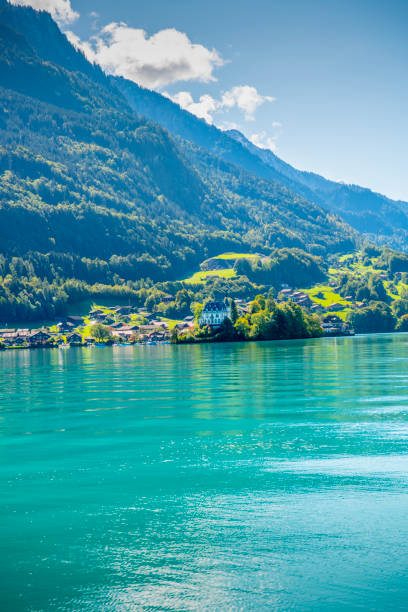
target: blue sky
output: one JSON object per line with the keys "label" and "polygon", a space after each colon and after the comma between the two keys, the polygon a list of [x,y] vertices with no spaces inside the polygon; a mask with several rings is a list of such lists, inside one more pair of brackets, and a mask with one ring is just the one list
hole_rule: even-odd
{"label": "blue sky", "polygon": [[392,197],[408,200],[408,180],[406,146],[408,138],[408,38],[406,34],[408,19],[408,0],[396,0],[241,0],[70,0],[12,0],[18,2],[51,9],[59,18],[63,30],[72,31],[71,38],[110,72],[123,74],[169,95],[194,112],[223,127],[235,126],[256,143],[273,149],[281,157],[298,168],[315,171],[329,178],[369,187]]}

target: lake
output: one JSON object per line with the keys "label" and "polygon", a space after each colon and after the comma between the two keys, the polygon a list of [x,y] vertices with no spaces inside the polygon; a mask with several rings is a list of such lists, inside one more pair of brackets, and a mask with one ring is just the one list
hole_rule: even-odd
{"label": "lake", "polygon": [[1,481],[0,562],[0,609],[9,612],[24,610],[104,610],[407,610],[408,598],[408,334],[390,334],[297,341],[208,345],[120,347],[0,352]]}

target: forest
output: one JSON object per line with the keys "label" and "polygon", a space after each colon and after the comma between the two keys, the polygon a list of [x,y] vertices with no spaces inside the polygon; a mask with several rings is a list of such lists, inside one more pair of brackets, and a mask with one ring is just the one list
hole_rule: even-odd
{"label": "forest", "polygon": [[[260,179],[243,168],[232,164],[191,143],[176,138],[158,124],[136,114],[116,85],[70,44],[47,13],[2,2],[0,8],[0,281],[0,320],[40,319],[63,310],[79,295],[94,295],[95,291],[120,292],[134,298],[141,282],[148,284],[178,280],[193,270],[205,259],[227,250],[274,252],[277,248],[299,249],[317,256],[354,248],[359,236],[343,221],[273,180]],[[253,282],[262,283],[262,270],[253,272]],[[272,278],[278,269],[263,274]]]}

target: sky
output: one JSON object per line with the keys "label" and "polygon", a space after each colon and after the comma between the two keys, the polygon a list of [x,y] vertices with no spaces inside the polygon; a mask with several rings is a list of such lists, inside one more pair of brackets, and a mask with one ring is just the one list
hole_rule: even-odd
{"label": "sky", "polygon": [[223,129],[237,128],[258,146],[270,149],[283,159],[299,169],[313,171],[331,179],[365,186],[395,199],[408,200],[408,174],[406,149],[408,138],[408,37],[406,33],[408,21],[408,0],[114,0],[12,0],[12,2],[49,10],[72,42],[81,47],[90,59],[99,63],[107,72],[124,76],[170,97],[188,110]]}

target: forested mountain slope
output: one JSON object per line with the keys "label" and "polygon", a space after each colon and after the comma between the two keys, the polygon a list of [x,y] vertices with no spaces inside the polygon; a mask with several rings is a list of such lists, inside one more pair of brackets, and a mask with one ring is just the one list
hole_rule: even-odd
{"label": "forested mountain slope", "polygon": [[282,160],[270,151],[257,147],[250,142],[239,132],[235,130],[224,132],[198,118],[165,97],[120,77],[111,78],[134,109],[165,127],[172,133],[183,139],[190,141],[229,162],[242,167],[262,178],[276,180],[289,189],[325,208],[338,214],[349,224],[367,237],[381,243],[386,243],[402,249],[408,249],[408,203],[394,201],[382,195],[356,185],[348,185],[328,180],[314,173],[299,171]]}
{"label": "forested mountain slope", "polygon": [[[343,222],[274,181],[260,181],[252,174],[198,148],[178,142],[162,127],[136,114],[110,80],[71,46],[48,15],[1,2],[0,10],[0,306],[13,304],[25,317],[28,312],[37,313],[46,302],[52,306],[52,299],[68,279],[119,286],[145,278],[156,280],[181,277],[205,258],[230,249],[256,249],[268,253],[272,247],[297,246],[317,254],[351,249],[357,235]],[[44,292],[41,282],[53,284]],[[43,45],[48,36],[53,48]]]}

